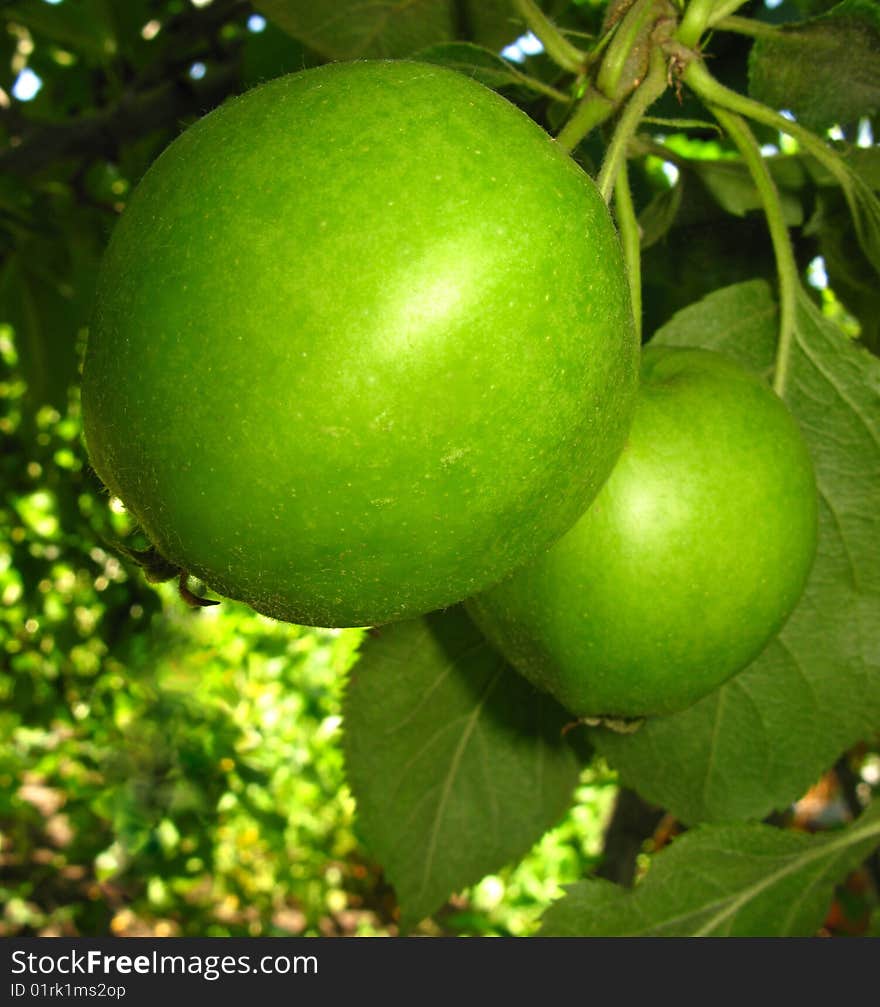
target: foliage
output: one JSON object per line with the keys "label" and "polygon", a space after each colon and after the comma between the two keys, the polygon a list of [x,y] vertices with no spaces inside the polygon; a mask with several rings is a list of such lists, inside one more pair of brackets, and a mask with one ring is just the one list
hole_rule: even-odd
{"label": "foliage", "polygon": [[757,933],[768,936],[811,936],[822,923],[836,880],[860,863],[877,846],[880,824],[875,806],[848,829],[815,838],[756,824],[738,824],[714,828],[700,827],[677,841],[671,849],[662,855],[644,883],[632,894],[603,882],[581,882],[547,912],[542,936],[751,936]]}
{"label": "foliage", "polygon": [[[339,933],[531,933],[562,884],[576,884],[544,915],[543,933],[785,934],[877,932],[877,740],[880,723],[880,531],[877,513],[880,430],[880,149],[875,145],[879,8],[875,0],[789,0],[771,11],[756,2],[636,0],[633,4],[518,0],[362,4],[297,0],[126,0],[18,0],[4,5],[0,81],[0,427],[3,439],[0,562],[0,847],[4,933],[232,934]],[[192,120],[254,83],[333,59],[415,56],[467,73],[516,103],[571,150],[613,204],[646,340],[720,349],[773,383],[801,424],[817,467],[821,503],[819,556],[806,591],[782,633],[733,681],[681,713],[650,719],[633,734],[574,724],[488,649],[458,609],[384,629],[376,636],[281,625],[231,604],[193,614],[169,588],[150,586],[114,543],[145,546],[118,501],[109,500],[87,465],[80,438],[78,372],[100,256],[129,193],[161,150]],[[621,849],[617,813],[606,829],[618,773],[625,785],[666,810],[660,828],[639,832],[636,890],[587,876],[612,877]],[[499,53],[528,27],[541,37],[543,50],[511,59]]]}
{"label": "foliage", "polygon": [[447,612],[382,628],[350,677],[344,714],[346,751],[351,783],[362,803],[361,827],[371,847],[394,879],[404,912],[402,923],[414,924],[440,904],[449,891],[521,856],[559,819],[568,804],[579,775],[579,759],[561,734],[570,716],[549,697],[538,693],[494,653],[460,607]]}
{"label": "foliage", "polygon": [[[880,14],[875,4],[861,0],[845,0],[825,15],[784,28],[778,33],[758,39],[749,57],[750,94],[767,104],[791,109],[804,124],[817,129],[828,128],[840,122],[851,122],[866,114],[876,114],[880,105]],[[829,88],[823,84],[843,64],[847,64],[847,86],[841,89]]]}
{"label": "foliage", "polygon": [[[271,623],[238,606],[196,619],[130,576],[109,549],[99,546],[106,501],[95,495],[74,452],[79,427],[75,408],[64,417],[42,411],[35,439],[9,438],[18,451],[4,456],[3,525],[9,540],[0,577],[3,642],[7,663],[0,680],[4,701],[2,749],[5,929],[74,932],[262,933],[316,928],[330,907],[347,908],[343,889],[358,890],[350,799],[342,786],[340,753],[330,740],[338,729],[338,683],[358,643],[358,634],[318,633]],[[13,414],[4,419],[22,435],[21,419]],[[118,533],[124,531],[124,516],[111,513]],[[60,475],[52,491],[46,470]]]}

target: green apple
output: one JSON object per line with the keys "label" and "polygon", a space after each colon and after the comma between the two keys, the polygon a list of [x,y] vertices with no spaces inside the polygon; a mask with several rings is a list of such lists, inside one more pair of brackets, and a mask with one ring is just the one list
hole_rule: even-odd
{"label": "green apple", "polygon": [[797,424],[785,406],[765,383],[723,356],[709,351],[650,347],[643,352],[642,381],[629,439],[611,476],[583,518],[548,553],[468,603],[469,611],[486,635],[521,672],[580,717],[634,717],[671,712],[690,705],[750,663],[785,622],[802,593],[815,553],[817,520],[816,488],[811,460]]}
{"label": "green apple", "polygon": [[82,387],[85,437],[93,467],[112,493],[121,498],[169,566],[194,574],[215,590],[279,619],[322,626],[378,624],[449,605],[496,582],[546,548],[575,522],[608,475],[624,441],[634,407],[638,356],[621,252],[609,213],[588,176],[526,115],[495,93],[450,70],[415,62],[369,61],[327,66],[274,80],[211,112],[177,139],[146,173],[115,231],[102,267]]}

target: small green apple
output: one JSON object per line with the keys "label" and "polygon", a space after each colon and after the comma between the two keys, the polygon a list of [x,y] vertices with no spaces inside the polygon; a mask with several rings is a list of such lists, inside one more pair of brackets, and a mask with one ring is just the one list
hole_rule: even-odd
{"label": "small green apple", "polygon": [[543,556],[467,604],[472,617],[514,666],[580,717],[634,717],[671,712],[690,705],[751,662],[783,624],[802,593],[815,553],[817,516],[816,488],[811,460],[797,424],[783,403],[762,380],[720,355],[709,351],[650,347],[643,352],[642,381],[629,440],[609,480],[579,522]]}

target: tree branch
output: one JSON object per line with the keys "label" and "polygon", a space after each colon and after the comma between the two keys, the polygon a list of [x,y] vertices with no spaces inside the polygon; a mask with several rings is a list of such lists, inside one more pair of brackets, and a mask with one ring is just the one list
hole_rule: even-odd
{"label": "tree branch", "polygon": [[[27,121],[16,106],[1,114],[0,120],[11,139],[8,147],[0,153],[0,171],[29,176],[67,158],[94,157],[105,153],[113,158],[119,145],[158,129],[178,127],[182,119],[204,113],[217,105],[237,89],[240,74],[235,59],[238,44],[220,43],[218,34],[225,25],[252,10],[244,0],[228,0],[203,10],[189,9],[167,20],[161,30],[176,41],[167,59],[149,65],[129,82],[124,92],[114,103],[92,114],[52,123]],[[227,59],[213,64],[205,78],[197,83],[181,76],[192,63],[202,58],[216,58],[221,55]],[[195,50],[192,44],[202,41],[206,44]]]}
{"label": "tree branch", "polygon": [[651,806],[632,790],[622,788],[618,793],[610,823],[606,831],[602,861],[595,872],[596,876],[627,887],[632,886],[635,876],[638,856],[664,814],[663,809]]}
{"label": "tree branch", "polygon": [[197,85],[175,81],[144,93],[126,94],[117,104],[102,112],[68,122],[36,125],[21,136],[19,142],[0,154],[0,171],[20,175],[33,174],[60,160],[82,156],[93,156],[105,152],[114,157],[117,146],[163,127],[173,127],[186,117],[203,113],[214,107],[235,90],[239,76],[236,68],[223,67],[216,69]]}

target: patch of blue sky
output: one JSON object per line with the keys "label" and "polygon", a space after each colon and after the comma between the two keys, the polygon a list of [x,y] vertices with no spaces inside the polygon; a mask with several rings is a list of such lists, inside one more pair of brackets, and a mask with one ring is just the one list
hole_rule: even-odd
{"label": "patch of blue sky", "polygon": [[531,32],[528,32],[503,49],[502,56],[514,62],[520,63],[524,62],[527,56],[536,55],[544,51],[543,43]]}

